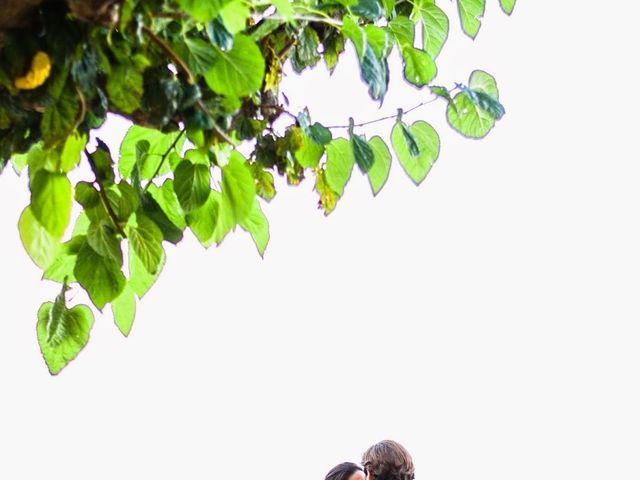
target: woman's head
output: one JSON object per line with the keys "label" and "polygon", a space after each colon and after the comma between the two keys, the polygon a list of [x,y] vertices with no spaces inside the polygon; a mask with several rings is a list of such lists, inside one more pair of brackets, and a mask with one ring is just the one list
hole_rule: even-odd
{"label": "woman's head", "polygon": [[331,469],[326,475],[325,480],[365,480],[365,475],[362,468],[358,465],[354,463],[349,462],[345,462],[338,465]]}
{"label": "woman's head", "polygon": [[363,454],[362,461],[368,480],[414,480],[414,468],[413,461],[409,453],[403,446],[396,442],[391,440],[384,440],[372,446]]}

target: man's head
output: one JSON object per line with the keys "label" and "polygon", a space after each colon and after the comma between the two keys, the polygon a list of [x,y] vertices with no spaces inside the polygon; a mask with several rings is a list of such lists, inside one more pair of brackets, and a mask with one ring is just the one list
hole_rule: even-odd
{"label": "man's head", "polygon": [[363,455],[362,460],[362,464],[367,475],[367,480],[414,480],[414,468],[413,461],[409,453],[403,446],[392,440],[384,440],[370,447]]}

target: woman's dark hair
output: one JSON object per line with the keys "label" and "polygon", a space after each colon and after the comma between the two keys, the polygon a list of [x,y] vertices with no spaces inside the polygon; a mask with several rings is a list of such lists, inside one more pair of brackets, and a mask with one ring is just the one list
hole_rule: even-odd
{"label": "woman's dark hair", "polygon": [[414,466],[413,461],[409,453],[403,446],[396,442],[391,440],[384,440],[372,446],[363,454],[362,461],[365,473],[370,472],[374,480],[414,480]]}
{"label": "woman's dark hair", "polygon": [[344,462],[336,466],[329,471],[325,477],[325,480],[348,480],[355,472],[364,470],[360,466],[354,463],[350,462]]}

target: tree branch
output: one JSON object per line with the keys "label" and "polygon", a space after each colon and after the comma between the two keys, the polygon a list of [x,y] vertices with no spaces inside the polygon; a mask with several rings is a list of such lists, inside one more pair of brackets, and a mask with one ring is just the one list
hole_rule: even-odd
{"label": "tree branch", "polygon": [[145,193],[153,183],[153,181],[159,173],[164,162],[168,156],[170,152],[174,149],[180,139],[185,132],[185,130],[181,130],[176,137],[168,149],[163,154],[157,168],[154,172],[146,185],[143,190]]}
{"label": "tree branch", "polygon": [[192,85],[195,83],[195,78],[187,65],[173,50],[164,40],[157,35],[147,26],[143,24],[142,30],[151,40],[159,46],[176,66],[180,70],[184,73],[187,78],[187,82]]}
{"label": "tree branch", "polygon": [[119,223],[116,215],[106,195],[106,191],[98,175],[96,166],[90,154],[86,148],[85,148],[84,152],[86,156],[92,171],[95,177],[94,183],[98,185],[99,189],[98,193],[102,203],[114,226],[116,230],[123,238],[127,238],[127,236]]}
{"label": "tree branch", "polygon": [[24,25],[28,18],[30,13],[39,5],[44,1],[42,0],[0,0],[0,10],[2,13],[0,16],[0,29],[18,28]]}

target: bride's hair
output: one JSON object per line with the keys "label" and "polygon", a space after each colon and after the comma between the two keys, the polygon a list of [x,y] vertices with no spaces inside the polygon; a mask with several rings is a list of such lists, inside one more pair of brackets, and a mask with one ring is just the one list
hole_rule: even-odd
{"label": "bride's hair", "polygon": [[350,462],[344,462],[336,466],[329,471],[325,477],[325,480],[348,480],[355,472],[364,470],[360,466],[354,463]]}

